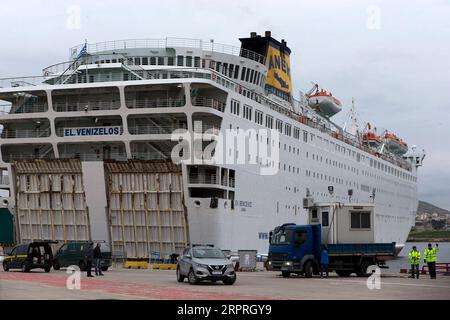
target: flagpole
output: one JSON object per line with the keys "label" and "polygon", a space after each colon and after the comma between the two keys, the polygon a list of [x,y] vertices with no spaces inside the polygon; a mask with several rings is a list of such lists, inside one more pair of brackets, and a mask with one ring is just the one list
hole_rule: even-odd
{"label": "flagpole", "polygon": [[87,39],[85,39],[85,56],[86,72],[86,83],[89,83],[88,72],[88,60],[87,43]]}

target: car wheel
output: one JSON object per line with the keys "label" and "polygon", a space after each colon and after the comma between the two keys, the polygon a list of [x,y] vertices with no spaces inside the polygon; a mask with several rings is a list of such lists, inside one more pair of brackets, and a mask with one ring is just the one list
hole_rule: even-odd
{"label": "car wheel", "polygon": [[10,268],[9,267],[8,263],[6,262],[3,263],[3,268],[5,272],[8,272]]}
{"label": "car wheel", "polygon": [[177,277],[177,281],[180,282],[184,282],[184,280],[185,276],[181,275],[181,272],[179,268],[177,268],[176,273]]}
{"label": "car wheel", "polygon": [[109,267],[101,267],[101,270],[105,272],[107,271]]}
{"label": "car wheel", "polygon": [[304,273],[306,278],[311,278],[313,274],[313,266],[311,261],[307,261],[304,267]]}
{"label": "car wheel", "polygon": [[58,261],[56,259],[53,263],[53,266],[54,270],[60,270],[60,265]]}
{"label": "car wheel", "polygon": [[24,263],[23,263],[21,267],[22,272],[26,273],[30,271],[29,267]]}
{"label": "car wheel", "polygon": [[226,285],[233,285],[236,281],[237,277],[235,274],[234,277],[222,280],[224,281],[222,282]]}
{"label": "car wheel", "polygon": [[199,282],[198,278],[195,275],[193,270],[191,269],[188,275],[188,280],[191,285],[198,284]]}
{"label": "car wheel", "polygon": [[86,263],[84,261],[80,261],[79,264],[80,271],[86,271]]}
{"label": "car wheel", "polygon": [[46,273],[49,273],[51,269],[51,267],[49,266],[47,267],[45,267],[44,270]]}

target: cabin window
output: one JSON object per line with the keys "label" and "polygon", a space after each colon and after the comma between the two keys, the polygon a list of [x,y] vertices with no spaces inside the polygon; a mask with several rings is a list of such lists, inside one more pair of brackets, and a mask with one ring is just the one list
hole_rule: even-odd
{"label": "cabin window", "polygon": [[238,65],[236,65],[234,71],[234,78],[237,79],[238,79],[240,66]]}
{"label": "cabin window", "polygon": [[240,112],[240,104],[239,102],[235,100],[231,100],[231,113],[239,116]]}
{"label": "cabin window", "polygon": [[247,69],[248,68],[244,67],[243,66],[241,76],[241,80],[244,80],[245,78],[245,74]]}
{"label": "cabin window", "polygon": [[370,213],[371,212],[350,212],[351,218],[351,229],[371,229]]}
{"label": "cabin window", "polygon": [[177,66],[183,66],[183,63],[184,57],[180,55],[178,56],[177,57]]}
{"label": "cabin window", "polygon": [[173,66],[174,64],[174,57],[168,57],[168,64],[169,66]]}
{"label": "cabin window", "polygon": [[273,117],[269,115],[266,115],[266,127],[270,129],[274,128],[273,127]]}
{"label": "cabin window", "polygon": [[143,57],[142,60],[142,65],[148,65],[148,58],[147,57]]}
{"label": "cabin window", "polygon": [[328,227],[329,225],[329,212],[327,211],[323,211],[322,214],[322,226],[324,227]]}
{"label": "cabin window", "polygon": [[258,124],[262,125],[263,123],[263,113],[261,111],[255,110],[255,122]]}
{"label": "cabin window", "polygon": [[158,57],[158,65],[164,65],[164,57]]}
{"label": "cabin window", "polygon": [[308,141],[308,132],[307,131],[303,131],[303,140],[306,144]]}
{"label": "cabin window", "polygon": [[186,66],[188,67],[192,67],[192,62],[193,60],[192,56],[186,56]]}
{"label": "cabin window", "polygon": [[250,71],[254,71],[248,68],[246,74],[246,76],[245,81],[248,82],[249,82]]}
{"label": "cabin window", "polygon": [[136,65],[140,65],[141,64],[140,61],[141,60],[140,57],[135,57],[134,60],[134,64]]}
{"label": "cabin window", "polygon": [[252,79],[253,81],[254,74],[254,70],[252,69],[251,68],[250,77],[249,81],[252,82],[253,82]]}
{"label": "cabin window", "polygon": [[156,58],[156,57],[150,57],[150,65],[156,65],[156,61],[157,63]]}
{"label": "cabin window", "polygon": [[276,128],[281,134],[283,130],[283,125],[282,121],[277,119],[276,122]]}

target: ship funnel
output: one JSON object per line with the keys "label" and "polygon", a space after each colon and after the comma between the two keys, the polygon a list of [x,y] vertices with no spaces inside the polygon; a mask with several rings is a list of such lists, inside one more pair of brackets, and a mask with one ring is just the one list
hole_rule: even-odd
{"label": "ship funnel", "polygon": [[271,31],[265,31],[265,37],[271,37]]}
{"label": "ship funnel", "polygon": [[251,38],[255,38],[257,35],[257,33],[255,32],[251,32],[250,35]]}

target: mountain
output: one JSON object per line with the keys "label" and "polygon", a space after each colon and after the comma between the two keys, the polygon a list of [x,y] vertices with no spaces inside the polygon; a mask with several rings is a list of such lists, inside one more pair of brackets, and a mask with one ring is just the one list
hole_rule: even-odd
{"label": "mountain", "polygon": [[449,215],[450,215],[450,211],[440,208],[429,203],[424,201],[419,201],[418,207],[417,214],[428,213],[437,213],[440,215],[444,214]]}

